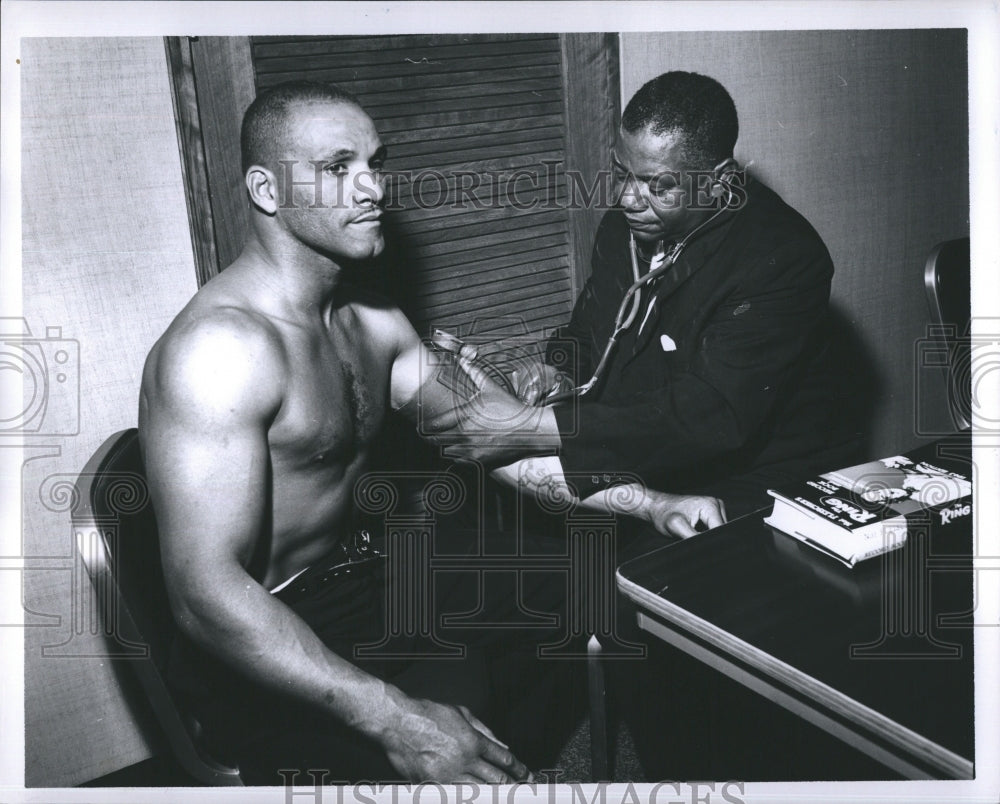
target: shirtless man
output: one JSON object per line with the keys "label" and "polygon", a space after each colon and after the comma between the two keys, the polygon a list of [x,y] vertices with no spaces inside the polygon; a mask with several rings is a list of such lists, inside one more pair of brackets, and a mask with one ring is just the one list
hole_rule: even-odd
{"label": "shirtless man", "polygon": [[[415,412],[425,348],[404,316],[388,304],[359,292],[343,281],[343,268],[379,254],[383,247],[381,224],[383,146],[372,122],[355,100],[332,87],[299,82],[264,92],[246,113],[242,136],[245,181],[252,207],[250,235],[240,258],[198,292],[151,351],[143,375],[138,425],[160,534],[164,572],[174,616],[183,635],[239,678],[263,691],[278,694],[351,731],[383,752],[396,778],[409,780],[509,782],[528,778],[524,765],[467,708],[409,695],[332,651],[299,615],[268,591],[325,556],[349,530],[354,486],[389,407]],[[697,523],[720,524],[720,513],[711,498],[684,498],[642,491],[633,513],[652,519],[662,531],[691,532]],[[465,456],[507,463],[529,450],[505,451],[502,430],[479,426],[464,441]],[[438,430],[454,433],[474,411],[450,406],[450,396],[425,388],[418,402]],[[482,391],[475,404],[497,422],[513,420],[521,404],[479,377]],[[527,469],[507,468],[499,476],[530,483],[562,481],[548,472],[559,460],[547,458]],[[559,444],[552,415],[547,412],[538,426],[538,450]]]}

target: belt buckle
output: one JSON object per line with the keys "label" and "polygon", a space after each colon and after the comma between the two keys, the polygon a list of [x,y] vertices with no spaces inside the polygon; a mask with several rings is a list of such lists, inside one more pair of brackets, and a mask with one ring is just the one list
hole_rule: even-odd
{"label": "belt buckle", "polygon": [[285,592],[285,599],[296,598],[316,593],[322,589],[327,582],[343,575],[351,574],[352,570],[361,566],[370,565],[383,557],[382,553],[373,546],[370,533],[363,529],[353,533],[350,539],[338,545],[338,550],[344,560],[318,571],[304,573],[302,578],[292,582],[287,589],[278,593],[279,597]]}
{"label": "belt buckle", "polygon": [[366,529],[359,529],[353,533],[351,541],[349,545],[345,546],[345,552],[349,563],[355,563],[360,560],[367,560],[381,556],[379,550],[373,546],[370,532]]}

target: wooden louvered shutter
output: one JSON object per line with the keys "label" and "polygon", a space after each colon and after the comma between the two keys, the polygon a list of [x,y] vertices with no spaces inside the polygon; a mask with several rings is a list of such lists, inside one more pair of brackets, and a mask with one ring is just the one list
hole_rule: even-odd
{"label": "wooden louvered shutter", "polygon": [[[604,210],[600,204],[587,203],[577,187],[564,182],[562,163],[589,184],[606,167],[619,116],[618,38],[616,34],[568,33],[553,35],[380,36],[308,38],[166,37],[182,164],[199,285],[236,260],[244,245],[249,209],[240,163],[239,132],[241,119],[256,90],[283,80],[306,77],[336,81],[355,91],[377,119],[387,142],[395,146],[395,170],[414,175],[431,170],[453,175],[494,177],[493,190],[521,168],[534,172],[539,184],[532,193],[522,179],[515,195],[521,202],[540,201],[531,209],[516,209],[504,198],[490,197],[491,185],[484,180],[474,194],[487,203],[460,207],[446,198],[435,204],[416,205],[411,187],[399,187],[400,208],[391,216],[386,263],[391,269],[388,290],[424,334],[432,323],[467,334],[475,326],[486,341],[498,323],[513,321],[537,332],[565,320],[571,301],[587,277],[593,234]],[[559,208],[569,190],[568,209]]]}
{"label": "wooden louvered shutter", "polygon": [[519,328],[538,334],[566,321],[574,298],[563,168],[566,146],[564,88],[558,35],[463,35],[252,38],[252,53],[258,91],[284,81],[304,78],[334,83],[355,94],[375,121],[389,152],[393,180],[385,229],[398,254],[403,306],[421,332],[435,325],[464,334],[515,334]]}

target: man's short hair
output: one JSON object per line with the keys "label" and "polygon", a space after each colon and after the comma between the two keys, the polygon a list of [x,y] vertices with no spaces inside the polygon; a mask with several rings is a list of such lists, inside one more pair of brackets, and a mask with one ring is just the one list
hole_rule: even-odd
{"label": "man's short hair", "polygon": [[649,128],[656,135],[679,134],[681,138],[681,152],[686,164],[681,167],[693,169],[710,169],[731,156],[738,136],[738,118],[734,102],[728,92],[718,81],[700,74],[681,71],[671,71],[654,78],[641,87],[628,103],[622,117],[621,128],[631,134]]}
{"label": "man's short hair", "polygon": [[314,101],[329,101],[347,103],[362,108],[355,95],[332,84],[300,80],[286,82],[267,89],[258,94],[244,115],[241,127],[241,160],[244,173],[253,164],[268,166],[273,155],[273,149],[284,134],[283,128],[290,109],[295,103]]}

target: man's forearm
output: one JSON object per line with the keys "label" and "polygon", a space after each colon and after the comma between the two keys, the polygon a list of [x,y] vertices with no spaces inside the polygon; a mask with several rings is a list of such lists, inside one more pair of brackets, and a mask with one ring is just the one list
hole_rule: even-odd
{"label": "man's forearm", "polygon": [[639,481],[620,484],[600,490],[580,500],[565,478],[560,460],[555,455],[525,459],[492,471],[492,477],[538,499],[544,508],[563,508],[571,504],[613,515],[628,515],[650,523],[660,534],[684,538],[694,535],[700,530],[717,527],[725,523],[725,509],[721,501],[711,497],[696,495],[677,495],[648,488]]}
{"label": "man's forearm", "polygon": [[224,578],[215,577],[212,596],[186,602],[183,595],[176,595],[175,614],[183,632],[194,642],[242,675],[276,693],[289,696],[308,704],[380,742],[393,727],[393,723],[404,715],[405,696],[390,685],[356,667],[327,648],[305,622],[246,574],[227,582]]}
{"label": "man's forearm", "polygon": [[[640,482],[616,485],[579,499],[566,480],[559,458],[545,453],[560,448],[562,441],[555,413],[551,407],[536,408],[524,405],[498,389],[465,356],[459,355],[459,363],[480,390],[474,398],[443,413],[429,429],[443,434],[450,430],[464,433],[465,443],[450,446],[444,454],[502,468],[492,470],[494,477],[524,493],[549,498],[557,504],[575,504],[612,514],[625,514],[649,521],[660,533],[686,537],[694,534],[698,525],[713,527],[723,522],[724,514],[718,501],[707,497],[678,496],[648,489]],[[521,457],[519,461],[508,463],[514,457]]]}
{"label": "man's forearm", "polygon": [[574,504],[585,508],[610,514],[624,514],[648,520],[651,516],[655,496],[640,482],[617,485],[594,493],[582,499],[578,498],[565,478],[561,462],[557,456],[545,456],[524,459],[492,471],[493,478],[525,494],[555,504]]}
{"label": "man's forearm", "polygon": [[530,779],[528,770],[467,708],[411,697],[393,685],[367,674],[329,650],[302,619],[246,576],[231,570],[210,593],[201,598],[197,609],[190,609],[181,601],[174,607],[178,619],[187,635],[259,684],[281,694],[290,695],[334,717],[378,743],[397,774],[408,781],[513,783]]}

